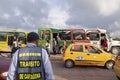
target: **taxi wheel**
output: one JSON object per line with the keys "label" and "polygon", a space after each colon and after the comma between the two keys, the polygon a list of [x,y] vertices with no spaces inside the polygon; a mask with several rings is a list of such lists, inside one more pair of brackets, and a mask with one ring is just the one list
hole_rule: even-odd
{"label": "taxi wheel", "polygon": [[109,69],[113,69],[114,63],[114,61],[107,61],[105,65],[106,68]]}
{"label": "taxi wheel", "polygon": [[71,60],[66,60],[65,63],[65,67],[68,68],[72,68],[74,66],[74,62]]}

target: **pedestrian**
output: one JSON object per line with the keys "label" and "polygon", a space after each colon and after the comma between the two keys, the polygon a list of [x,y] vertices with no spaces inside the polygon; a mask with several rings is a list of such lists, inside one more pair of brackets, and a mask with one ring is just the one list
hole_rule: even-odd
{"label": "pedestrian", "polygon": [[108,46],[107,41],[107,40],[108,39],[104,38],[102,45],[103,50],[106,51],[107,51]]}
{"label": "pedestrian", "polygon": [[12,51],[11,56],[12,58],[14,54],[17,50],[18,48],[19,50],[18,43],[18,38],[16,38],[13,40],[12,47]]}
{"label": "pedestrian", "polygon": [[27,37],[27,39],[28,43],[26,47],[18,49],[15,53],[12,59],[10,67],[8,71],[7,80],[55,80],[54,77],[51,64],[48,56],[46,50],[40,47],[36,47],[38,46],[38,42],[39,38],[38,34],[34,32],[30,32]]}
{"label": "pedestrian", "polygon": [[67,44],[66,40],[64,40],[63,47],[63,51],[65,51],[67,46]]}
{"label": "pedestrian", "polygon": [[56,55],[56,51],[57,52],[56,50],[57,46],[57,40],[56,42],[55,38],[53,38],[53,54]]}
{"label": "pedestrian", "polygon": [[50,44],[49,40],[46,40],[46,45],[45,45],[47,53],[48,53],[48,54],[50,58]]}

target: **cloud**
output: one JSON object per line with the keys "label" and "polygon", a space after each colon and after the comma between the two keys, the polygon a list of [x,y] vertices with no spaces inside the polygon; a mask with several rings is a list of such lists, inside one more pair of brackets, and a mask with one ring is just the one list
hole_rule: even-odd
{"label": "cloud", "polygon": [[[37,31],[37,28],[40,27],[45,27],[64,28],[94,28],[98,27],[101,28],[106,29],[111,32],[114,32],[115,36],[119,36],[119,34],[115,34],[119,32],[120,28],[119,29],[120,21],[120,0],[51,0],[53,1],[49,0],[1,0],[0,5],[0,29],[22,29],[30,31],[35,30]],[[113,28],[112,26],[114,26],[114,30]]]}
{"label": "cloud", "polygon": [[104,16],[109,16],[113,14],[119,9],[120,5],[120,1],[118,0],[108,0],[110,1],[104,0],[98,0],[98,3],[99,13]]}
{"label": "cloud", "polygon": [[46,26],[56,28],[66,28],[67,27],[66,22],[69,18],[69,15],[67,9],[68,6],[65,2],[65,0],[54,0],[50,1],[48,0],[44,0],[50,7],[50,12],[49,10],[48,19],[45,21],[49,23],[46,24]]}
{"label": "cloud", "polygon": [[108,29],[112,34],[113,37],[119,37],[120,35],[120,19],[118,20],[117,20],[109,25]]}
{"label": "cloud", "polygon": [[[31,29],[36,28],[36,30],[41,23],[42,25],[41,20],[42,18],[46,18],[47,19],[49,13],[49,9],[48,4],[45,4],[47,3],[41,0],[2,0],[0,4],[0,27],[4,26],[5,27],[11,29],[18,29],[20,28],[28,30],[33,30]],[[25,28],[26,26],[27,28],[27,29]]]}
{"label": "cloud", "polygon": [[[86,28],[94,28],[98,27],[101,28],[106,29],[111,32],[114,32],[111,30],[113,30],[111,26],[111,25],[115,25],[114,26],[114,30],[116,34],[120,29],[120,28],[116,27],[118,26],[113,24],[115,24],[116,20],[119,24],[120,14],[119,16],[120,12],[120,1],[118,0],[108,0],[110,1],[106,0],[67,0],[65,4],[67,3],[69,7],[68,9],[67,7],[67,11],[70,18],[68,19],[66,24],[69,25],[74,25],[72,26],[79,25],[80,27],[82,26]],[[118,34],[115,36],[119,36]],[[66,8],[65,6],[64,8]]]}
{"label": "cloud", "polygon": [[51,10],[48,16],[48,18],[49,22],[53,25],[57,25],[66,26],[66,23],[65,23],[69,18],[69,16],[66,11],[63,10],[59,8],[55,8]]}

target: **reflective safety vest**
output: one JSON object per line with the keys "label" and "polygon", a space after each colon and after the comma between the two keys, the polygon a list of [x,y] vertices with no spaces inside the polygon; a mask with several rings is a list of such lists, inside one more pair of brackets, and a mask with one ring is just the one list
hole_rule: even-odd
{"label": "reflective safety vest", "polygon": [[18,59],[18,72],[17,70],[18,78],[17,76],[18,80],[45,80],[44,69],[42,58],[42,49],[38,47],[34,46],[35,47],[28,47],[22,48],[19,50]]}

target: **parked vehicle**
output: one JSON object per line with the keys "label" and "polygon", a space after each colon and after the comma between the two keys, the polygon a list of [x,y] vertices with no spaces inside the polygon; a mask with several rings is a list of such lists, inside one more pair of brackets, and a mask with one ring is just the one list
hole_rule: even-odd
{"label": "parked vehicle", "polygon": [[112,68],[114,64],[114,55],[111,54],[106,52],[99,48],[93,45],[89,44],[82,44],[76,43],[78,44],[70,44],[66,50],[63,56],[63,61],[66,68],[71,68],[75,66],[73,65],[79,65],[94,66],[104,66],[109,69],[113,69]]}
{"label": "parked vehicle", "polygon": [[115,64],[113,68],[114,71],[118,79],[119,80],[120,80],[120,55],[118,55],[115,60]]}
{"label": "parked vehicle", "polygon": [[[1,30],[0,33],[0,53],[11,53],[13,48],[13,42],[19,40],[17,41],[21,42],[20,46],[22,47],[26,46],[26,41],[28,32],[23,31],[11,30]],[[16,44],[17,44],[17,43],[16,42]]]}
{"label": "parked vehicle", "polygon": [[89,36],[90,43],[99,47],[99,48],[103,48],[102,45],[102,44],[105,38],[107,41],[107,51],[110,52],[115,55],[118,55],[120,48],[120,41],[113,40],[111,36],[110,37],[110,33],[108,33],[105,29],[101,29],[97,28],[99,29],[90,29],[86,30],[86,34],[88,38]]}
{"label": "parked vehicle", "polygon": [[70,46],[68,45],[72,42],[85,43],[90,43],[98,47],[103,49],[102,42],[103,44],[103,39],[106,39],[107,45],[106,49],[105,50],[114,54],[114,55],[118,55],[120,47],[120,41],[117,41],[113,40],[109,33],[104,29],[98,29],[100,28],[96,29],[62,29],[46,28],[38,28],[38,33],[40,37],[39,45],[41,46],[45,46],[46,40],[49,40],[51,47],[50,51],[51,50],[52,53],[53,45],[52,47],[53,41],[54,38],[57,42],[57,46],[56,50],[58,50],[55,52],[60,53],[62,54],[64,51],[63,45],[65,40],[66,42],[66,46]]}
{"label": "parked vehicle", "polygon": [[[86,43],[90,43],[90,41],[86,39],[86,37],[85,30],[83,29],[61,29],[47,28],[38,28],[38,33],[40,37],[39,45],[44,47],[47,39],[48,40],[49,40],[51,46],[50,47],[51,49],[50,50],[52,53],[53,47],[53,39],[55,39],[57,43],[56,51],[57,49],[57,51],[55,52],[63,54],[64,50],[65,50],[63,46],[67,46],[66,47],[72,42]],[[66,45],[64,45],[64,41],[66,41]]]}
{"label": "parked vehicle", "polygon": [[7,75],[9,67],[10,66],[11,58],[1,57],[0,58],[0,80],[6,80]]}

